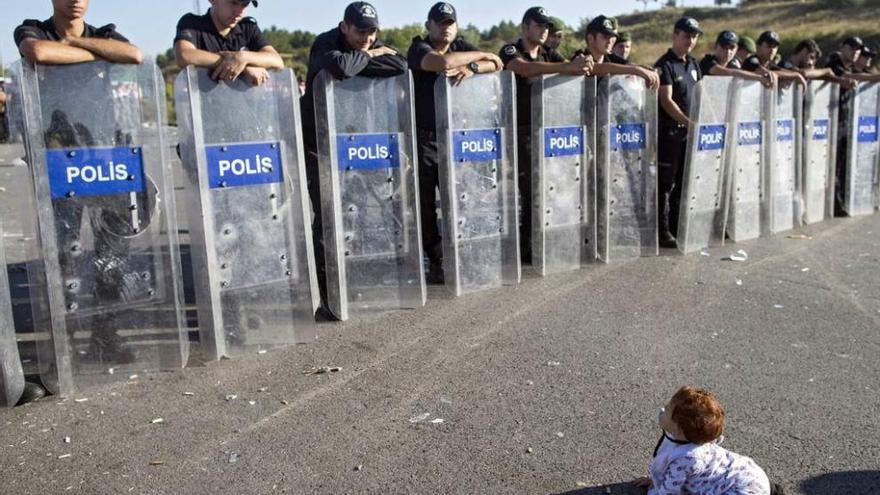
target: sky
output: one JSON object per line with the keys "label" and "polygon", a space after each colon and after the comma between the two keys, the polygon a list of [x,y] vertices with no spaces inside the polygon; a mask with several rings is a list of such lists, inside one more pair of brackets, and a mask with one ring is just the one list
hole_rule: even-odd
{"label": "sky", "polygon": [[[209,5],[208,0],[91,0],[86,22],[98,26],[113,22],[119,31],[148,54],[156,55],[170,48],[174,37],[176,23],[183,14],[194,10],[198,2],[205,11]],[[337,25],[349,0],[320,0],[306,3],[299,0],[261,0],[259,8],[250,7],[247,14],[256,18],[260,26],[265,28],[272,25],[290,30],[300,29],[320,33]],[[468,2],[450,2],[457,7],[460,24],[474,24],[483,30],[503,20],[519,20],[526,9],[537,4],[535,0],[472,0]],[[0,19],[0,51],[4,65],[9,65],[19,57],[13,38],[14,29],[26,18],[46,19],[51,16],[51,0],[31,0],[24,2],[4,1],[3,15]],[[599,15],[617,15],[644,9],[642,2],[633,0],[619,0],[611,3],[606,0],[555,0],[544,4],[550,14],[562,18],[568,25],[577,26],[581,18]],[[377,9],[382,25],[392,27],[424,21],[433,0],[417,2],[404,0],[376,0],[371,2]],[[713,0],[684,0],[687,6],[711,5]],[[654,9],[660,4],[649,1],[649,6]]]}

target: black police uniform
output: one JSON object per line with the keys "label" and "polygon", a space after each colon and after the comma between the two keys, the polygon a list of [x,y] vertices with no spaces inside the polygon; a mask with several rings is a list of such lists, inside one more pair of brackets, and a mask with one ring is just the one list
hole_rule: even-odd
{"label": "black police uniform", "polygon": [[756,55],[752,55],[746,58],[742,66],[743,70],[754,72],[759,68],[763,67],[771,71],[778,71],[783,69],[783,67],[776,63],[772,61],[767,62],[767,64],[762,64],[758,56]]}
{"label": "black police uniform", "polygon": [[174,42],[181,41],[187,41],[193,44],[197,49],[215,53],[226,51],[240,51],[244,50],[257,52],[270,45],[268,41],[258,26],[256,20],[251,17],[244,17],[225,37],[219,33],[213,21],[209,10],[205,15],[186,14],[178,21],[177,32]]}
{"label": "black police uniform", "polygon": [[[658,170],[660,230],[676,236],[678,227],[680,200],[687,141],[687,127],[677,122],[660,106],[658,122],[659,140],[658,161],[660,166]],[[670,49],[655,63],[660,79],[660,86],[672,86],[672,99],[685,115],[689,115],[690,101],[696,84],[702,77],[702,73],[696,60],[689,54],[683,59],[679,57]]]}
{"label": "black police uniform", "polygon": [[[719,65],[717,57],[712,52],[704,56],[699,63],[700,70],[702,75],[705,76],[711,75],[710,71],[712,67]],[[734,58],[727,64],[726,68],[733,69],[741,69],[742,67],[738,60]]]}
{"label": "black police uniform", "polygon": [[[124,269],[112,261],[127,258],[130,251],[129,240],[107,230],[124,231],[130,222],[129,204],[113,204],[112,200],[106,201],[99,207],[84,209],[90,202],[82,199],[72,202],[63,198],[53,200],[57,241],[60,246],[71,246],[79,242],[83,214],[87,212],[94,237],[94,265],[99,268],[95,272],[95,298],[100,302],[118,301],[123,297]],[[120,348],[122,340],[113,328],[111,314],[98,314],[88,318],[76,319],[74,331],[89,331],[91,340],[89,352],[85,355],[76,354],[75,359],[107,358],[122,361],[133,358],[133,353]],[[71,122],[66,114],[56,111],[52,116],[45,133],[46,148],[93,147],[112,143],[96,143],[90,129],[78,122]],[[18,48],[25,40],[62,41],[51,18],[44,21],[28,19],[15,29],[14,38]],[[108,39],[128,43],[127,38],[117,32],[113,23],[98,28],[86,23],[82,37]],[[63,278],[76,276],[77,258],[65,250],[58,254]],[[58,81],[58,87],[41,87],[42,91],[59,94],[68,90],[71,81]],[[133,137],[117,130],[114,145],[129,145]],[[105,120],[113,123],[112,108],[95,107],[95,113],[105,113]]]}
{"label": "black police uniform", "polygon": [[[62,38],[57,31],[52,18],[42,21],[31,19],[26,20],[14,30],[14,40],[17,46],[20,46],[22,42],[28,39],[33,39],[43,41],[62,41]],[[86,23],[82,37],[87,38],[95,38],[110,39],[123,42],[128,42],[129,40],[117,32],[115,24],[110,24],[100,27],[95,27]]]}
{"label": "black police uniform", "polygon": [[[838,127],[837,157],[835,179],[835,216],[845,216],[844,208],[846,193],[846,171],[848,158],[849,128],[849,119],[853,111],[853,97],[856,92],[852,89],[840,89],[839,100]],[[845,64],[840,52],[833,52],[828,57],[826,67],[831,69],[839,78],[854,73],[854,65]]]}
{"label": "black police uniform", "polygon": [[[532,200],[531,177],[532,173],[531,158],[531,91],[530,84],[527,78],[516,75],[517,122],[518,128],[517,136],[518,152],[518,184],[520,195],[520,241],[521,257],[524,262],[531,262]],[[516,42],[504,46],[500,51],[500,57],[505,67],[513,60],[520,59],[529,62],[550,62],[561,63],[566,61],[556,50],[549,50],[542,46],[538,48],[537,55],[533,58],[525,47],[524,41],[521,39]]]}
{"label": "black police uniform", "polygon": [[[631,62],[613,53],[607,53],[601,63],[611,63],[621,65],[630,65]],[[591,53],[585,49],[579,49],[574,52],[573,58],[581,56],[588,57],[586,56],[591,56]]]}
{"label": "black police uniform", "polygon": [[[423,248],[434,270],[441,265],[442,258],[442,246],[440,232],[437,224],[436,199],[436,190],[439,185],[438,145],[437,141],[434,90],[437,78],[441,77],[440,73],[422,70],[421,63],[425,56],[434,51],[428,36],[414,38],[408,52],[407,61],[413,75],[415,95],[415,107],[419,165],[420,211]],[[457,38],[449,46],[448,52],[474,52],[480,50],[461,38]]]}
{"label": "black police uniform", "polygon": [[[398,54],[380,56],[371,58],[367,53],[355,49],[348,45],[342,32],[337,27],[318,36],[312,46],[310,52],[305,92],[301,99],[301,109],[306,165],[307,184],[314,214],[313,225],[313,239],[320,294],[324,305],[327,301],[327,290],[321,207],[316,121],[314,101],[314,80],[321,71],[325,70],[336,78],[342,79],[356,76],[371,77],[392,77],[404,74],[407,70],[406,60]],[[386,45],[377,40],[369,49],[381,48]]]}

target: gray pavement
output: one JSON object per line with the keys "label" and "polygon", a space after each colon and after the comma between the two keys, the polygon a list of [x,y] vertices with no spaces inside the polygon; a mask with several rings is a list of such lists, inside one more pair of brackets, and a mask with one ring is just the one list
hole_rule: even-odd
{"label": "gray pavement", "polygon": [[[711,250],[710,256],[666,256],[586,269],[542,279],[529,274],[521,286],[455,299],[432,287],[427,308],[350,323],[321,324],[318,343],[200,366],[86,391],[65,401],[51,398],[0,414],[0,478],[4,493],[484,493],[575,494],[636,493],[625,482],[645,472],[658,437],[657,410],[681,384],[695,384],[715,391],[729,412],[725,447],[753,457],[789,494],[880,494],[880,366],[880,215],[858,219],[839,219],[803,229],[812,239],[793,239],[785,235]],[[342,366],[338,373],[306,375],[303,371],[322,366]],[[749,252],[747,263],[721,259],[739,248]]]}

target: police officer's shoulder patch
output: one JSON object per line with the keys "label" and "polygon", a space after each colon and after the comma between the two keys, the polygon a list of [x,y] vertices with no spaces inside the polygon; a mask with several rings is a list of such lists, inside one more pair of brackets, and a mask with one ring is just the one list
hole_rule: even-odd
{"label": "police officer's shoulder patch", "polygon": [[506,46],[503,49],[503,53],[507,55],[515,55],[517,51],[517,49],[515,45],[511,44]]}

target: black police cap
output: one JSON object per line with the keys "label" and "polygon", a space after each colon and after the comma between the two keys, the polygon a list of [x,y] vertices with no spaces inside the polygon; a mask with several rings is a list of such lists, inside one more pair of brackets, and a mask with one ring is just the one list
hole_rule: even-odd
{"label": "black police cap", "polygon": [[860,37],[854,36],[855,37],[850,37],[843,41],[843,45],[847,45],[855,49],[861,49],[865,47],[864,43]]}
{"label": "black police cap", "polygon": [[379,19],[376,9],[370,4],[366,2],[355,2],[348,5],[345,10],[344,21],[348,24],[353,25],[360,29],[364,29],[379,28]]}
{"label": "black police cap", "polygon": [[457,23],[457,16],[455,8],[451,4],[444,2],[437,2],[430,10],[428,14],[428,19],[438,23],[442,23],[451,20]]}
{"label": "black police cap", "polygon": [[522,23],[525,24],[531,21],[540,24],[550,24],[550,17],[547,11],[544,7],[539,7],[535,6],[528,9],[523,16]]}
{"label": "black police cap", "polygon": [[683,31],[690,34],[703,34],[703,31],[700,29],[698,21],[696,19],[689,17],[682,17],[676,22],[674,26],[674,30],[679,31]]}
{"label": "black police cap", "polygon": [[720,32],[716,40],[716,44],[722,46],[738,46],[739,38],[735,32],[727,30]]}
{"label": "black police cap", "polygon": [[757,41],[759,45],[763,43],[779,46],[781,44],[781,40],[778,34],[774,31],[764,31],[759,37]]}
{"label": "black police cap", "polygon": [[617,22],[614,18],[610,18],[603,15],[599,15],[590,22],[587,27],[587,33],[600,33],[609,36],[618,36],[617,27]]}

